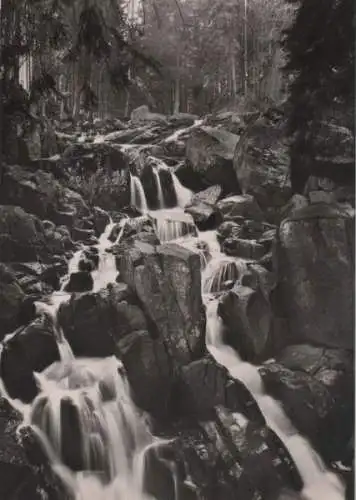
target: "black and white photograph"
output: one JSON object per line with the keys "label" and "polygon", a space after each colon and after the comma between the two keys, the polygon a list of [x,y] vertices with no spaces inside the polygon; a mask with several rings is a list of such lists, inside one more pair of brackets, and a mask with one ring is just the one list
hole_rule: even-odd
{"label": "black and white photograph", "polygon": [[355,370],[355,80],[356,5],[354,0],[0,0],[0,500],[354,500]]}

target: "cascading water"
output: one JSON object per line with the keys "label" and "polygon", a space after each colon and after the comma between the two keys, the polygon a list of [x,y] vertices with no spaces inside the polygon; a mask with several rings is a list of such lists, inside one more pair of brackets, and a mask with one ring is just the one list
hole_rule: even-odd
{"label": "cascading water", "polygon": [[[48,302],[36,302],[37,314],[43,314],[52,319],[61,361],[54,363],[39,374],[35,374],[40,392],[31,405],[9,399],[15,408],[23,413],[24,420],[23,425],[31,425],[46,450],[54,471],[60,476],[74,500],[155,500],[144,492],[145,462],[145,455],[153,447],[158,447],[165,442],[152,436],[145,418],[137,409],[132,401],[128,384],[121,363],[116,357],[92,359],[76,359],[58,324],[57,312],[60,305],[71,296],[62,291],[53,293]],[[94,277],[94,288],[98,289],[115,280],[116,274],[113,270],[114,257],[107,251],[112,244],[108,239],[114,225],[111,221],[99,240],[97,247],[99,255],[99,265]],[[72,272],[76,272],[83,248],[75,253],[68,266]],[[119,241],[125,228],[124,219],[117,240]],[[2,393],[6,395],[6,388],[0,380]],[[62,289],[69,280],[65,279],[62,285]]]}
{"label": "cascading water", "polygon": [[148,206],[146,197],[142,183],[138,176],[130,174],[130,195],[131,205],[135,207],[142,212],[148,212]]}
{"label": "cascading water", "polygon": [[177,201],[179,207],[183,208],[188,205],[191,201],[192,197],[192,192],[181,184],[178,178],[174,172],[171,172],[171,175],[174,188],[176,193]]}
{"label": "cascading water", "polygon": [[[61,477],[76,499],[110,500],[125,499],[148,500],[148,496],[143,491],[144,464],[139,459],[143,451],[154,444],[154,440],[144,419],[140,416],[131,399],[128,384],[121,372],[122,366],[116,357],[102,359],[74,359],[70,364],[61,362],[55,363],[38,376],[41,392],[34,401],[28,418],[31,425],[35,426],[51,455],[54,468]],[[76,473],[68,467],[75,460]]]}
{"label": "cascading water", "polygon": [[165,209],[167,210],[152,211],[151,215],[153,219],[158,237],[162,243],[193,235],[193,236],[197,236],[197,229],[191,216],[179,210],[173,209]]}
{"label": "cascading water", "polygon": [[163,209],[165,208],[165,204],[163,191],[160,178],[158,169],[154,168],[153,169],[153,175],[154,175],[157,188],[158,203],[159,209]]}
{"label": "cascading water", "polygon": [[[232,377],[241,381],[251,392],[265,417],[267,425],[277,434],[288,450],[304,482],[302,494],[305,500],[344,500],[344,486],[337,476],[327,470],[322,460],[312,447],[309,442],[298,433],[291,422],[285,414],[280,404],[271,397],[265,394],[262,380],[257,367],[247,362],[243,362],[235,350],[223,343],[222,322],[217,313],[218,300],[206,294],[204,298],[207,308],[206,341],[208,349],[217,362],[227,368]],[[205,277],[203,273],[203,289]]]}

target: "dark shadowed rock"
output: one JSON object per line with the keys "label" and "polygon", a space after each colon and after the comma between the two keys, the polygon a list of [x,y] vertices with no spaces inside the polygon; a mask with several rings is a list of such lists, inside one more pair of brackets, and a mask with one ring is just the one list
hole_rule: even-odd
{"label": "dark shadowed rock", "polygon": [[18,398],[27,403],[32,401],[39,391],[34,376],[34,372],[41,372],[48,366],[59,359],[59,353],[52,324],[47,318],[43,317],[37,319],[16,334],[4,344],[0,364],[1,377],[4,383],[8,393],[13,398]]}
{"label": "dark shadowed rock", "polygon": [[81,270],[77,272],[71,273],[70,278],[68,283],[64,289],[67,292],[83,292],[92,290],[94,282],[91,273],[87,270]]}
{"label": "dark shadowed rock", "polygon": [[159,339],[153,339],[147,331],[142,330],[140,331],[135,331],[127,335],[118,342],[116,346],[118,355],[123,362],[136,404],[142,409],[149,412],[157,418],[163,418],[167,416],[167,412],[170,408],[171,390],[173,377],[170,360],[163,344]]}
{"label": "dark shadowed rock", "polygon": [[20,316],[21,306],[25,295],[15,277],[14,273],[4,265],[0,263],[0,341],[8,333],[14,330],[21,324],[19,314]]}
{"label": "dark shadowed rock", "polygon": [[223,296],[219,305],[218,312],[227,327],[227,339],[243,358],[250,360],[258,359],[263,356],[269,346],[271,325],[272,321],[272,311],[268,299],[266,299],[260,290],[255,291],[250,288],[236,284],[235,287]]}
{"label": "dark shadowed rock", "polygon": [[216,203],[221,194],[221,186],[213,186],[193,195],[191,202],[185,209],[185,212],[191,215],[198,229],[203,231],[206,230],[213,229],[219,225],[222,221],[222,215],[216,207]]}
{"label": "dark shadowed rock", "polygon": [[209,421],[204,421],[183,431],[175,444],[177,455],[183,460],[187,474],[199,493],[198,497],[211,499],[220,498],[231,500],[238,498],[249,499],[270,500],[278,498],[280,491],[286,487],[297,491],[301,489],[302,483],[299,475],[288,452],[277,436],[265,426],[260,426],[250,422],[237,412],[233,413],[221,406],[215,408],[215,417]]}
{"label": "dark shadowed rock", "polygon": [[335,352],[319,351],[320,359],[316,359],[317,353],[313,348],[294,346],[288,348],[288,352],[280,356],[281,362],[287,361],[295,369],[290,369],[281,364],[272,363],[264,365],[260,370],[266,389],[273,397],[281,401],[287,414],[297,429],[307,437],[328,462],[339,460],[343,457],[348,443],[353,433],[354,411],[353,374],[351,355],[345,356],[345,352],[339,355]]}
{"label": "dark shadowed rock", "polygon": [[104,231],[106,226],[109,224],[110,220],[109,214],[104,210],[99,207],[94,207],[93,209],[94,225],[96,232],[96,236],[100,236]]}
{"label": "dark shadowed rock", "polygon": [[1,477],[0,488],[0,498],[7,500],[13,499],[20,500],[41,500],[45,497],[55,500],[69,500],[69,496],[51,470],[48,460],[45,456],[32,430],[27,427],[22,429],[19,437],[16,433],[17,428],[22,422],[22,418],[20,414],[12,408],[6,399],[3,397],[0,401],[0,473]]}
{"label": "dark shadowed rock", "polygon": [[42,223],[34,216],[25,212],[22,208],[13,206],[0,206],[0,260],[4,262],[20,261],[25,262],[38,260],[38,256],[45,250],[45,242],[44,229]]}
{"label": "dark shadowed rock", "polygon": [[218,209],[214,206],[201,202],[199,204],[191,205],[185,208],[185,212],[191,215],[197,228],[202,231],[209,230],[216,228],[222,221],[222,216]]}
{"label": "dark shadowed rock", "polygon": [[136,329],[141,329],[145,322],[141,312],[137,307],[121,301],[129,300],[130,295],[127,286],[119,283],[94,294],[85,294],[78,296],[72,296],[70,301],[61,305],[58,314],[59,323],[63,329],[64,333],[74,352],[77,356],[96,357],[104,357],[112,355],[115,351],[115,343],[121,338]]}
{"label": "dark shadowed rock", "polygon": [[[81,218],[89,213],[89,210],[81,195],[65,187],[56,180],[52,174],[38,170],[34,172],[25,168],[14,165],[8,168],[0,188],[0,195],[1,203],[8,205],[19,205],[27,212],[33,214],[42,219],[50,219],[58,225],[64,224],[71,226],[75,221],[79,226]],[[66,222],[62,221],[60,213],[67,214]]]}
{"label": "dark shadowed rock", "polygon": [[288,319],[290,331],[296,342],[306,342],[333,347],[354,348],[354,331],[353,327],[354,315],[354,285],[353,281],[354,271],[354,219],[346,212],[336,205],[332,206],[318,204],[304,208],[282,223],[277,234],[278,239],[275,249],[275,263],[280,287],[278,301],[283,314]]}
{"label": "dark shadowed rock", "polygon": [[247,127],[236,147],[233,161],[234,167],[240,187],[243,193],[253,195],[262,210],[268,213],[271,220],[278,220],[280,208],[285,204],[292,194],[289,179],[289,159],[285,128],[285,117],[277,111],[270,110],[259,117]]}
{"label": "dark shadowed rock", "polygon": [[169,208],[177,206],[177,197],[173,182],[172,176],[170,170],[166,169],[160,169],[158,173],[159,173],[160,180],[162,188],[165,207]]}
{"label": "dark shadowed rock", "polygon": [[297,211],[308,206],[309,203],[307,198],[304,196],[300,194],[294,194],[286,204],[285,206],[281,208],[281,218],[282,220],[291,216]]}
{"label": "dark shadowed rock", "polygon": [[265,250],[263,246],[255,241],[239,238],[234,238],[230,237],[225,240],[222,245],[222,251],[228,255],[242,258],[252,260],[257,260],[263,257]]}
{"label": "dark shadowed rock", "polygon": [[184,367],[181,371],[176,393],[177,399],[177,411],[181,412],[183,416],[193,417],[199,420],[206,420],[211,419],[215,412],[214,408],[219,404],[233,411],[242,412],[247,418],[264,425],[265,421],[263,416],[253,397],[243,383],[232,378],[224,367],[217,364],[213,358],[209,357],[195,361]]}
{"label": "dark shadowed rock", "polygon": [[229,238],[234,239],[239,239],[242,233],[242,225],[232,221],[228,221],[224,222],[218,227],[217,232],[217,238],[220,243]]}

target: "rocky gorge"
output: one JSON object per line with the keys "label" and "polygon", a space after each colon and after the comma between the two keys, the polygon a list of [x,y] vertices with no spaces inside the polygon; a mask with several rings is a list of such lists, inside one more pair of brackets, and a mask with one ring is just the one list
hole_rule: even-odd
{"label": "rocky gorge", "polygon": [[[56,155],[34,159],[27,165],[7,165],[0,189],[0,478],[0,499],[191,500],[241,499],[246,500],[337,500],[353,498],[354,358],[354,188],[332,176],[311,175],[303,193],[291,193],[283,111],[274,108],[255,117],[231,112],[202,118],[186,114],[170,116],[156,115],[144,107],[134,112],[129,122],[96,122],[92,133],[78,133],[69,127],[56,132]],[[349,150],[351,138],[346,132],[341,138]]]}

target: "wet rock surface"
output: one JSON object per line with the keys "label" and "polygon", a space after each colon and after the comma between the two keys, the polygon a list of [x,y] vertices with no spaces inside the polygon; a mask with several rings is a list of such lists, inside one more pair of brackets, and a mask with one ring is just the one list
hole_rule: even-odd
{"label": "wet rock surface", "polygon": [[69,500],[69,496],[51,470],[47,459],[35,439],[32,431],[28,428],[23,428],[19,437],[16,433],[16,429],[22,420],[20,414],[12,408],[5,398],[0,398],[0,470],[1,476],[0,493],[0,497],[4,499],[33,500],[38,500],[42,499],[44,495],[54,500]]}
{"label": "wet rock surface", "polygon": [[[146,450],[144,488],[158,500],[174,499],[178,490],[180,500],[290,500],[301,499],[303,483],[288,448],[270,428],[263,412],[273,396],[301,435],[306,437],[332,470],[343,474],[350,496],[353,459],[353,363],[352,306],[352,192],[311,178],[303,195],[291,196],[283,136],[284,119],[276,110],[249,120],[232,112],[210,117],[199,125],[196,117],[184,114],[168,117],[153,113],[145,106],[135,111],[127,124],[96,124],[103,135],[101,144],[91,139],[79,145],[69,133],[57,137],[62,156],[37,170],[14,166],[6,168],[0,195],[0,263],[0,301],[0,339],[12,332],[1,347],[0,374],[9,396],[30,403],[39,391],[36,375],[50,366],[51,375],[61,369],[71,371],[72,359],[62,364],[56,338],[61,329],[76,357],[123,361],[115,371],[128,381],[134,403],[151,417],[153,431],[166,440]],[[30,428],[14,434],[22,419],[0,399],[0,499],[66,500],[67,494],[57,485]],[[202,231],[217,228],[217,241],[229,263],[219,269],[209,290],[221,301],[218,309],[222,322],[223,360],[237,351],[241,358],[258,364],[266,394],[262,395],[256,369],[247,363],[242,366],[253,371],[258,389],[255,395],[213,358],[206,348],[206,318],[201,295],[201,272],[214,257]],[[177,207],[178,199],[173,171],[184,186],[196,191],[184,212],[168,215],[186,240],[194,238],[193,251],[174,243],[164,243],[168,222],[158,214],[142,215],[136,207],[130,207],[130,173],[140,177],[150,209],[161,207],[157,179],[161,184],[165,208]],[[83,471],[83,437],[77,399],[70,397],[60,399],[63,460],[74,471]],[[49,311],[36,319],[34,302],[59,289],[70,258],[83,242],[85,246],[64,290],[69,294],[60,306],[55,324]],[[110,269],[112,284],[97,291],[97,273],[105,268],[104,256],[115,257],[117,270]],[[113,387],[103,376],[97,387],[101,406],[112,402]],[[107,475],[108,464],[99,459],[100,429],[96,451],[91,453],[89,469]],[[109,222],[114,222],[109,240],[114,247],[99,250],[95,246]],[[48,394],[38,406],[35,421],[40,425],[50,405]],[[94,375],[90,371],[87,380],[82,372],[70,382],[77,391],[83,378],[90,387]],[[134,440],[129,420],[125,423],[125,438],[133,452]],[[95,413],[85,394],[87,411]]]}
{"label": "wet rock surface", "polygon": [[311,205],[296,212],[282,223],[277,234],[277,243],[275,249],[275,259],[280,290],[279,300],[284,316],[288,319],[290,331],[296,341],[303,341],[339,348],[354,348],[353,321],[354,296],[353,287],[354,252],[353,248],[354,236],[354,219],[338,205]]}
{"label": "wet rock surface", "polygon": [[198,255],[176,244],[167,244],[156,247],[143,243],[136,242],[135,246],[119,257],[119,270],[121,277],[135,292],[146,315],[154,326],[157,336],[163,341],[172,357],[173,363],[184,365],[201,354],[204,341],[204,318],[201,298],[201,294],[196,292],[200,289],[200,260]]}

